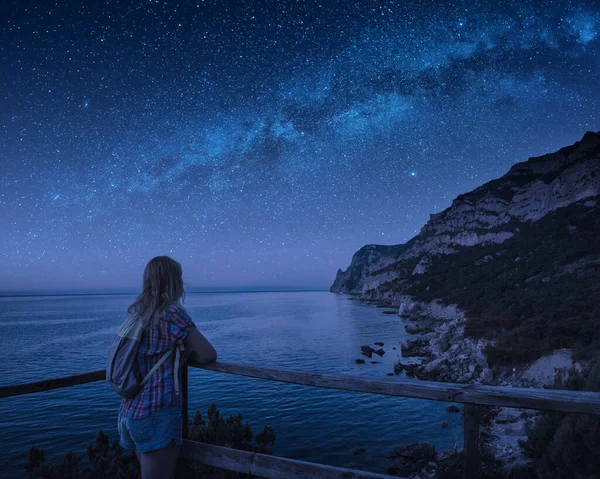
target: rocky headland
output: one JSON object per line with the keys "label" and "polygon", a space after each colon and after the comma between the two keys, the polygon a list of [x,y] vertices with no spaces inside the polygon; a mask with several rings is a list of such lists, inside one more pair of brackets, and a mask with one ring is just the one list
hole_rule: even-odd
{"label": "rocky headland", "polygon": [[[551,387],[559,374],[564,378],[573,368],[580,369],[600,348],[600,341],[594,333],[600,324],[600,132],[587,132],[581,140],[556,152],[515,164],[505,175],[455,199],[450,207],[433,215],[417,235],[402,245],[366,245],[354,254],[350,265],[345,271],[339,270],[330,291],[349,293],[362,300],[396,309],[410,338],[401,345],[402,357],[418,357],[421,363],[409,365],[401,363],[396,369],[425,380],[510,386]],[[482,431],[484,446],[508,468],[525,462],[518,441],[526,438],[526,426],[535,422],[536,412],[504,408],[490,410]],[[433,456],[427,448],[428,464]]]}

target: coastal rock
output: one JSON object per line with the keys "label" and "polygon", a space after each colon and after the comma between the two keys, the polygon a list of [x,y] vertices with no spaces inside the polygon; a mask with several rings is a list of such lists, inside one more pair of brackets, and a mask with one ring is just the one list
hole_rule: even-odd
{"label": "coastal rock", "polygon": [[380,349],[374,351],[374,354],[378,354],[378,355],[382,356],[386,353],[385,352],[384,350],[380,348]]}
{"label": "coastal rock", "polygon": [[384,301],[379,304],[376,305],[377,308],[390,308],[394,306],[391,303],[387,301]]}
{"label": "coastal rock", "polygon": [[[437,470],[439,473],[439,477],[462,477],[462,474],[458,475],[455,473],[458,471],[463,471],[464,459],[463,451],[456,448],[454,449],[444,450],[437,452],[436,457]],[[437,474],[434,478],[438,478]]]}
{"label": "coastal rock", "polygon": [[435,463],[433,463],[435,456],[435,446],[431,443],[416,443],[409,445],[396,447],[392,456],[394,465],[388,469],[388,473],[405,477],[412,476],[420,472],[425,472],[429,478],[429,474],[435,470]]}
{"label": "coastal rock", "polygon": [[446,410],[449,412],[456,413],[460,412],[460,410],[457,406],[453,405],[451,405],[446,408]]}
{"label": "coastal rock", "polygon": [[365,364],[365,360],[363,359],[356,359],[356,364]]}
{"label": "coastal rock", "polygon": [[574,367],[578,370],[581,370],[581,364],[575,363],[572,358],[572,351],[567,349],[561,349],[553,352],[552,354],[541,357],[530,365],[521,375],[521,380],[532,386],[539,387],[551,387],[559,374],[565,380],[568,375],[569,370]]}
{"label": "coastal rock", "polygon": [[405,331],[410,334],[417,334],[420,332],[420,328],[418,326],[414,325],[406,325],[405,327]]}
{"label": "coastal rock", "polygon": [[423,379],[431,380],[435,380],[441,376],[444,376],[448,373],[449,369],[446,358],[442,358],[431,361],[427,363],[423,366],[418,369],[419,377]]}
{"label": "coastal rock", "polygon": [[396,374],[400,374],[403,370],[404,372],[405,367],[403,364],[399,363],[395,363],[393,367],[394,371]]}
{"label": "coastal rock", "polygon": [[423,362],[418,368],[416,373],[419,377],[431,380],[449,382],[464,383],[473,381],[488,384],[493,375],[488,365],[484,352],[488,341],[483,339],[475,340],[464,337],[464,329],[466,321],[464,314],[456,314],[456,318],[448,322],[440,322],[434,331],[417,339],[421,339],[422,343],[412,344],[406,344],[402,354],[417,355],[424,358]]}
{"label": "coastal rock", "polygon": [[362,354],[370,358],[372,357],[372,353],[376,351],[371,347],[367,345],[363,345],[365,346],[361,346],[361,348]]}
{"label": "coastal rock", "polygon": [[435,446],[429,442],[424,442],[420,443],[414,443],[404,446],[399,446],[394,449],[394,456],[409,459],[415,462],[422,461],[428,462],[433,460],[435,456]]}
{"label": "coastal rock", "polygon": [[413,363],[409,364],[404,364],[404,368],[405,372],[408,377],[415,377],[416,375],[416,370],[418,366],[417,364],[411,364]]}
{"label": "coastal rock", "polygon": [[492,371],[488,368],[484,368],[486,369],[483,369],[480,375],[480,378],[483,384],[491,384],[493,381],[493,375]]}
{"label": "coastal rock", "polygon": [[515,423],[520,420],[521,416],[521,410],[513,408],[501,408],[501,410],[495,418],[495,422],[499,424]]}
{"label": "coastal rock", "polygon": [[413,340],[407,340],[401,344],[401,348],[402,356],[407,357],[417,357],[424,356],[428,355],[428,345],[427,341],[421,338]]}
{"label": "coastal rock", "polygon": [[526,429],[532,427],[539,414],[540,413],[528,410],[509,408],[500,408],[499,412],[494,419],[492,419],[491,424],[483,429],[481,433],[486,433],[490,436],[487,446],[496,459],[500,460],[506,469],[525,464],[530,460],[522,452],[519,442],[527,439]]}
{"label": "coastal rock", "polygon": [[402,316],[408,316],[409,314],[413,309],[415,305],[415,303],[411,302],[402,302],[399,307],[397,315]]}
{"label": "coastal rock", "polygon": [[379,346],[382,347],[384,346],[384,343],[382,342],[375,342],[374,344]]}

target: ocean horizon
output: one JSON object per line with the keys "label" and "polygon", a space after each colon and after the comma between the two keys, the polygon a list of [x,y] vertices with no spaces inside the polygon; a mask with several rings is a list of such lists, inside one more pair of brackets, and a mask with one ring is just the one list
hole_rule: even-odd
{"label": "ocean horizon", "polygon": [[[140,293],[142,289],[128,288],[111,289],[101,288],[93,289],[72,289],[58,290],[54,289],[42,290],[0,290],[0,297],[55,296],[90,296],[135,295]],[[246,293],[277,292],[298,292],[329,291],[329,287],[275,286],[215,286],[213,287],[191,287],[185,290],[185,295],[192,294]]]}

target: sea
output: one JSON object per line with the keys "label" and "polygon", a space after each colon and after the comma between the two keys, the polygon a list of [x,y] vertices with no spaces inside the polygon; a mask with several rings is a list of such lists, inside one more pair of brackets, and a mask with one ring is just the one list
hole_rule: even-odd
{"label": "sea", "polygon": [[[213,401],[223,416],[241,414],[257,434],[266,424],[273,428],[276,439],[271,451],[274,455],[307,461],[384,473],[391,464],[388,456],[397,446],[426,441],[434,443],[437,450],[462,446],[462,414],[446,412],[447,403],[424,400],[336,390],[282,383],[190,368],[189,375],[189,418],[198,410],[204,416]],[[187,293],[184,304],[198,328],[216,348],[219,361],[273,368],[287,368],[301,371],[350,374],[359,377],[397,381],[419,381],[403,375],[386,376],[401,357],[400,345],[407,337],[402,319],[398,315],[382,314],[382,309],[327,291],[288,291],[231,291]],[[0,296],[0,386],[13,385],[105,369],[108,344],[135,294],[123,294]],[[44,451],[46,463],[62,458],[68,450],[81,455],[83,465],[87,464],[86,445],[94,443],[98,430],[104,431],[112,442],[117,439],[117,416],[120,399],[104,381],[66,388],[0,399],[0,478],[29,477],[25,471],[29,448],[34,445]],[[376,347],[374,342],[384,342],[385,355],[367,358],[361,354],[361,345]],[[365,364],[356,364],[358,358],[367,360]]]}

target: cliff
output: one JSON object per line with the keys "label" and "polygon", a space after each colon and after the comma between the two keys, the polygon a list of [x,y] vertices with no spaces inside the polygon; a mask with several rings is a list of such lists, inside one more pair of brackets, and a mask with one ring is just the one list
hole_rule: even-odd
{"label": "cliff", "polygon": [[[450,207],[439,213],[433,214],[417,235],[405,244],[392,246],[367,245],[354,255],[347,271],[339,270],[330,291],[357,293],[365,298],[389,300],[399,304],[406,296],[425,301],[440,300],[448,304],[455,304],[466,313],[465,335],[477,338],[481,337],[493,340],[487,352],[491,363],[528,362],[561,347],[576,348],[579,354],[600,349],[600,341],[585,335],[600,323],[600,227],[600,133],[587,132],[581,140],[554,153],[531,158],[515,165],[504,175],[454,199]],[[523,335],[536,337],[535,346]]]}

